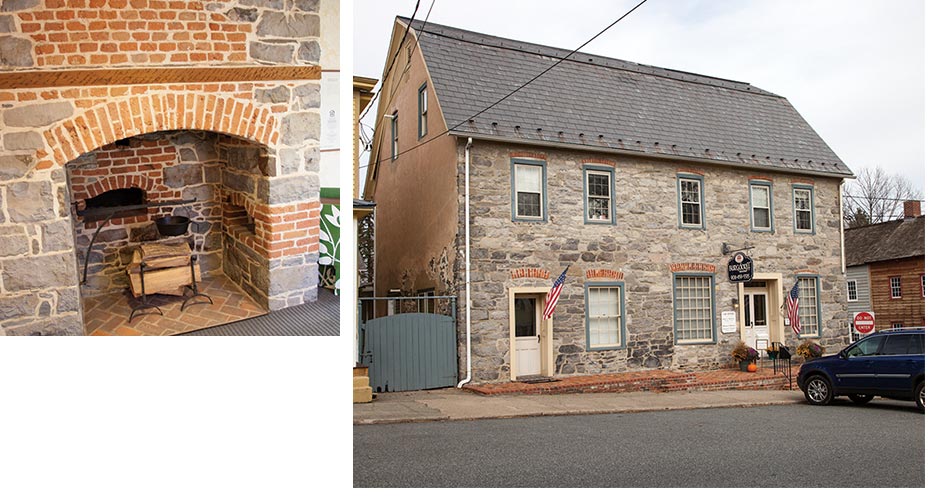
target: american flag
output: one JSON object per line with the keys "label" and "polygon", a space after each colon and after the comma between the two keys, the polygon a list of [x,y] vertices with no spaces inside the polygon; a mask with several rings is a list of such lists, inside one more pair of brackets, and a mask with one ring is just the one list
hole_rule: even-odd
{"label": "american flag", "polygon": [[569,266],[568,266],[555,281],[553,286],[547,296],[544,307],[543,318],[545,320],[550,319],[554,313],[557,302],[565,282],[566,276]]}
{"label": "american flag", "polygon": [[786,297],[786,305],[787,315],[790,321],[791,326],[795,334],[798,336],[801,330],[799,314],[799,296],[798,279]]}

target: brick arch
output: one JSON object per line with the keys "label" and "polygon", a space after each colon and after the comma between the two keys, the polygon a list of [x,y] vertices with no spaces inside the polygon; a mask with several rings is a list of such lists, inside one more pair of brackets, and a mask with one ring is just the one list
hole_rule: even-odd
{"label": "brick arch", "polygon": [[136,187],[148,192],[153,192],[156,188],[155,181],[151,178],[140,175],[120,175],[118,176],[109,176],[100,178],[95,182],[85,186],[73,188],[74,200],[85,200],[96,196],[111,190]]}
{"label": "brick arch", "polygon": [[37,152],[38,161],[36,168],[41,170],[61,166],[81,155],[121,139],[147,133],[185,129],[209,131],[236,136],[270,147],[275,145],[279,138],[278,124],[274,115],[266,108],[259,108],[245,100],[195,92],[166,93],[137,95],[95,106],[74,117],[58,123],[43,133],[48,147]]}

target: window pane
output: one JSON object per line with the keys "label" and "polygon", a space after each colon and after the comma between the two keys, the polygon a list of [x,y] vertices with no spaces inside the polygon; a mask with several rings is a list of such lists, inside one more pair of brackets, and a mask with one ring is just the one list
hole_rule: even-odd
{"label": "window pane", "polygon": [[587,176],[588,180],[588,192],[590,196],[604,196],[606,197],[610,195],[609,184],[609,175],[605,174],[588,172]]}
{"label": "window pane", "polygon": [[766,307],[766,295],[756,294],[754,297],[754,326],[765,326],[767,323],[766,316],[767,312]]}
{"label": "window pane", "polygon": [[675,314],[676,335],[678,340],[683,341],[712,340],[711,277],[703,276],[677,276],[675,281],[676,287],[675,296],[676,316]]}
{"label": "window pane", "polygon": [[887,339],[883,347],[882,355],[904,355],[908,353],[912,336],[913,335],[892,335],[887,337]]}
{"label": "window pane", "polygon": [[609,211],[609,199],[601,198],[588,198],[588,217],[592,220],[610,220]]}
{"label": "window pane", "polygon": [[535,298],[515,297],[514,305],[515,309],[515,333],[516,337],[531,337],[536,336],[536,311]]}
{"label": "window pane", "polygon": [[589,289],[589,300],[588,313],[590,346],[596,347],[615,346],[621,345],[620,287],[597,287]]}
{"label": "window pane", "polygon": [[681,197],[682,201],[687,202],[697,203],[700,201],[699,188],[699,182],[691,180],[681,180]]}
{"label": "window pane", "polygon": [[796,229],[803,231],[808,231],[812,229],[811,222],[811,211],[796,211]]}
{"label": "window pane", "polygon": [[518,192],[541,192],[541,166],[523,165],[516,165],[515,170],[515,185]]}
{"label": "window pane", "polygon": [[807,277],[805,278],[799,278],[799,312],[801,329],[800,334],[809,336],[818,335],[819,329],[817,282],[816,278]]}
{"label": "window pane", "polygon": [[754,220],[754,227],[759,228],[770,228],[770,214],[769,209],[753,208]]}
{"label": "window pane", "polygon": [[517,211],[517,216],[541,217],[541,211],[540,194],[536,193],[525,193],[519,192],[517,196],[518,200]]}
{"label": "window pane", "polygon": [[848,353],[849,357],[877,355],[881,344],[885,336],[878,336],[865,339],[850,349]]}
{"label": "window pane", "polygon": [[769,188],[760,186],[752,186],[752,206],[755,207],[769,208]]}
{"label": "window pane", "polygon": [[796,209],[807,210],[811,210],[810,204],[811,200],[809,192],[806,190],[794,190],[794,201]]}
{"label": "window pane", "polygon": [[691,224],[696,225],[701,224],[700,210],[700,206],[697,204],[682,204],[683,214],[682,224]]}

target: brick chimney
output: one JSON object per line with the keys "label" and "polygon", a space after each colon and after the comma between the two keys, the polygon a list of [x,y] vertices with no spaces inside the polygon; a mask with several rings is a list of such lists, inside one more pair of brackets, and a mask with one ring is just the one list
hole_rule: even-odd
{"label": "brick chimney", "polygon": [[903,202],[903,214],[904,218],[915,218],[921,216],[921,205],[920,201],[916,200],[908,200]]}

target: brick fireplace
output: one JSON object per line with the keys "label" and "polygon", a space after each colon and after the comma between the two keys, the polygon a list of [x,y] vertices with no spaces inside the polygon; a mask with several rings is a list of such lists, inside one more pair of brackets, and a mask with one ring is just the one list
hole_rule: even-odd
{"label": "brick fireplace", "polygon": [[[232,1],[198,2],[36,0],[5,3],[0,16],[0,187],[0,335],[84,334],[81,299],[123,291],[127,286],[125,267],[135,245],[160,239],[152,221],[164,215],[184,215],[192,220],[188,232],[178,238],[192,246],[204,273],[223,273],[262,307],[271,310],[316,301],[319,211],[320,57],[318,2]],[[88,278],[82,286],[84,258],[95,229],[106,220],[78,215],[88,204],[125,193],[141,194],[145,203],[194,200],[189,203],[140,209],[116,215],[102,228],[88,258]]]}

